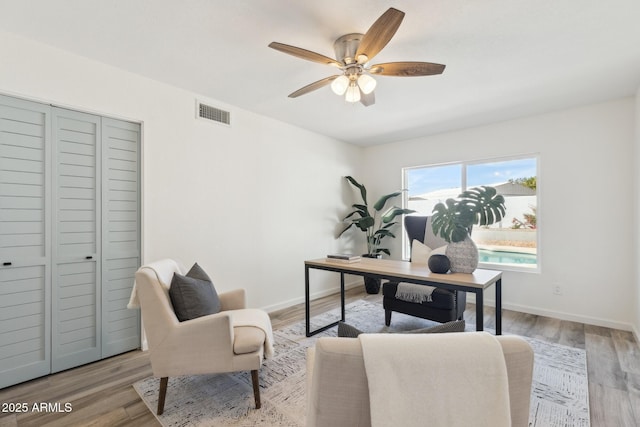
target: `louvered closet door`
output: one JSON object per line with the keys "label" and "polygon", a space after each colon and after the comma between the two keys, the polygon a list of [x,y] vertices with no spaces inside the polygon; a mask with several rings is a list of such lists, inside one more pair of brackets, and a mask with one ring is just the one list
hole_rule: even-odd
{"label": "louvered closet door", "polygon": [[102,237],[103,251],[102,299],[103,303],[102,312],[103,358],[140,347],[140,321],[139,310],[131,310],[126,308],[131,292],[135,272],[140,264],[140,128],[139,124],[104,118],[102,122],[103,154],[103,233]]}
{"label": "louvered closet door", "polygon": [[52,373],[97,360],[101,358],[101,317],[100,258],[101,254],[100,239],[101,201],[99,187],[101,172],[100,117],[68,110],[54,108],[52,129],[54,145],[53,161],[54,167],[54,192],[53,203],[54,207],[52,313]]}
{"label": "louvered closet door", "polygon": [[50,106],[0,96],[0,388],[47,374],[50,369],[50,235],[50,190],[48,186],[50,155],[50,128],[49,124]]}

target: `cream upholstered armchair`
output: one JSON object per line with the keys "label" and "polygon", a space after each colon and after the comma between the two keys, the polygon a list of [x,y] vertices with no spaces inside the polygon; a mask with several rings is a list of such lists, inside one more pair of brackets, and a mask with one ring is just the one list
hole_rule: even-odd
{"label": "cream upholstered armchair", "polygon": [[[475,425],[526,427],[528,423],[532,381],[534,353],[531,347],[524,339],[514,336],[489,336],[484,332],[437,334],[365,334],[355,338],[321,337],[307,353],[307,427],[357,426],[364,427],[374,425],[373,418],[381,412],[390,418],[376,425]],[[370,365],[362,338],[377,339],[389,354],[382,354],[382,363]],[[376,387],[375,377],[381,375],[386,371],[391,374],[391,379]],[[491,345],[491,353],[482,351],[477,338]],[[501,391],[492,381],[505,374]],[[390,407],[404,413],[410,420],[400,419]],[[484,422],[488,416],[498,416],[491,422]],[[425,345],[418,351],[414,351],[417,345]],[[452,353],[456,346],[463,350]],[[463,422],[461,412],[468,421]],[[492,382],[485,386],[486,379]],[[448,421],[434,421],[444,418]],[[470,416],[474,422],[468,422]]]}
{"label": "cream upholstered armchair", "polygon": [[256,410],[261,407],[260,398],[258,372],[264,357],[270,357],[273,351],[273,338],[269,316],[262,310],[245,308],[245,291],[241,289],[219,294],[220,312],[195,318],[181,322],[176,315],[169,294],[169,290],[174,274],[185,275],[182,269],[175,260],[165,259],[141,267],[135,274],[135,285],[132,300],[139,302],[144,328],[148,343],[153,374],[161,378],[157,413],[162,414],[167,391],[168,377],[241,371],[251,371]]}

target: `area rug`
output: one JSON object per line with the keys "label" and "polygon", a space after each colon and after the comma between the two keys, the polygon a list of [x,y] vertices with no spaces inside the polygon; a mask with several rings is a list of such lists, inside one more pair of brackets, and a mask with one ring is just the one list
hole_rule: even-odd
{"label": "area rug", "polygon": [[[305,426],[306,388],[306,349],[314,345],[317,338],[324,336],[336,336],[336,328],[332,328],[313,337],[305,338],[305,322],[300,322],[274,332],[276,356],[266,360],[260,372],[262,409],[255,410],[250,376],[248,372],[213,375],[187,376],[169,379],[164,414],[156,418],[166,427],[189,426]],[[536,427],[572,426],[589,427],[588,385],[585,351],[532,338],[524,337],[534,348],[535,358],[529,426]],[[433,325],[433,322],[394,312],[391,327],[384,326],[384,312],[381,305],[364,301],[357,301],[346,306],[347,322],[367,332],[385,332],[404,331]],[[152,412],[156,414],[159,379],[151,377],[133,384],[135,389]],[[339,319],[339,308],[312,318],[313,329]],[[467,325],[467,330],[473,330],[473,325]]]}

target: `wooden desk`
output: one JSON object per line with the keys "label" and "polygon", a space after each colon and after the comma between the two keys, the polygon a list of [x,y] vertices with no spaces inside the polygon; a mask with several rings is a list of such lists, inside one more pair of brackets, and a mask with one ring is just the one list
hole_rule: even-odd
{"label": "wooden desk", "polygon": [[456,273],[442,274],[432,273],[427,266],[423,266],[404,261],[373,259],[364,258],[360,261],[355,263],[342,263],[321,259],[305,261],[305,305],[306,337],[311,336],[337,325],[337,321],[313,331],[310,330],[310,300],[309,269],[315,269],[336,272],[340,273],[341,321],[345,321],[345,294],[344,274],[365,275],[382,279],[434,286],[445,289],[456,290],[474,293],[476,300],[476,331],[483,331],[483,302],[484,290],[495,283],[495,292],[496,334],[501,336],[502,311],[501,296],[501,271],[477,269],[471,274]]}

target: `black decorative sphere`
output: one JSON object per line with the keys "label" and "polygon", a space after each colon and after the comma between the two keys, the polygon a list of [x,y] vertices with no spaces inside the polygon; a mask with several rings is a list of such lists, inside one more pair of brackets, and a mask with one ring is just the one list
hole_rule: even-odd
{"label": "black decorative sphere", "polygon": [[429,257],[428,266],[431,271],[435,273],[446,274],[449,270],[451,265],[449,259],[446,255],[440,254],[436,254]]}

